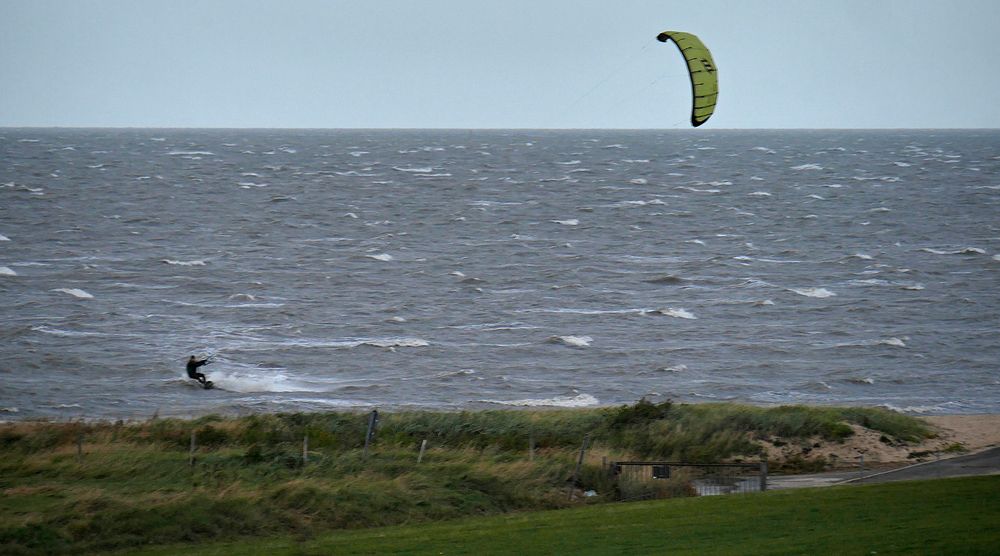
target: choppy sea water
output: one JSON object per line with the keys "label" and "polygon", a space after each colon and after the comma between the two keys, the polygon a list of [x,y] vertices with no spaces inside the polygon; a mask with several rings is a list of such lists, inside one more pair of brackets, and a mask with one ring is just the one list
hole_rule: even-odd
{"label": "choppy sea water", "polygon": [[[1000,413],[1000,131],[436,131],[86,130],[2,129],[0,144],[0,419],[108,418],[364,408],[481,408],[608,405],[655,400],[879,405],[918,413]],[[184,362],[190,354],[212,355],[215,362],[204,369],[218,388],[205,392],[184,377]]]}

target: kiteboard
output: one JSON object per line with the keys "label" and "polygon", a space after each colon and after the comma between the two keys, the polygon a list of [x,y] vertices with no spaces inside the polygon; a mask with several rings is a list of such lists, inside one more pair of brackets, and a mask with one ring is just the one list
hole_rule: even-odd
{"label": "kiteboard", "polygon": [[204,389],[213,389],[214,387],[214,383],[211,381],[206,381],[203,385]]}

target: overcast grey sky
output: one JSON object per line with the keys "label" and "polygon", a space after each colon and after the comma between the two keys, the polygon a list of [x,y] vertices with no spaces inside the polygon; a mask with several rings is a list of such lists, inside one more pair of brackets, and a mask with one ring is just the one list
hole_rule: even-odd
{"label": "overcast grey sky", "polygon": [[791,128],[1000,127],[1000,0],[382,0],[0,0],[0,126],[304,127],[593,128],[687,128],[691,99],[684,65],[674,45],[654,41],[662,29],[697,33],[712,51],[721,76],[718,111],[703,128]]}

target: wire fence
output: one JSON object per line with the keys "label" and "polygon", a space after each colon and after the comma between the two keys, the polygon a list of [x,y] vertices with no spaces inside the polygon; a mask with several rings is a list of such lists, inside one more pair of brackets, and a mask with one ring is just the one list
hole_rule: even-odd
{"label": "wire fence", "polygon": [[623,461],[610,463],[609,472],[615,483],[616,497],[619,501],[625,501],[688,496],[708,496],[759,492],[767,490],[767,461],[756,463],[700,463],[653,461]]}

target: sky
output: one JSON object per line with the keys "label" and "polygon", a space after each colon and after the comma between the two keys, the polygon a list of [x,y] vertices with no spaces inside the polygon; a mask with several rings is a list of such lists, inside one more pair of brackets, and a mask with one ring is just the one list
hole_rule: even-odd
{"label": "sky", "polygon": [[720,92],[716,113],[702,128],[1000,128],[1000,39],[1000,0],[271,0],[0,0],[0,126],[121,127],[467,128],[687,128],[692,96],[684,63],[674,46],[654,40],[663,29],[697,34],[711,50],[719,72]]}

